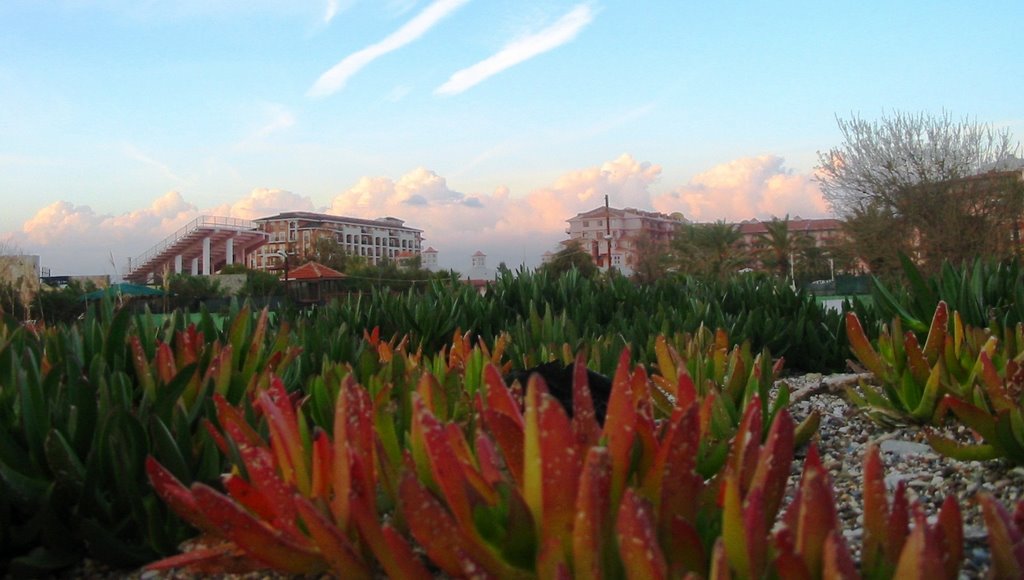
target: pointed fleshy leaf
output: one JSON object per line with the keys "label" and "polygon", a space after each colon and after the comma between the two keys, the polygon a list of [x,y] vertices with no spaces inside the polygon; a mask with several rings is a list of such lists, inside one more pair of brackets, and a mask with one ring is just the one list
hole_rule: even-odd
{"label": "pointed fleshy leaf", "polygon": [[858,580],[862,577],[858,574],[856,566],[842,535],[834,529],[826,539],[823,558],[822,578],[842,580]]}
{"label": "pointed fleshy leaf", "polygon": [[942,556],[944,573],[944,578],[958,578],[964,557],[964,538],[962,516],[959,504],[955,496],[951,495],[946,497],[939,511],[937,523],[940,539],[939,551]]}
{"label": "pointed fleshy leaf", "polygon": [[340,530],[320,511],[306,498],[296,493],[293,497],[295,507],[307,530],[319,549],[319,552],[329,565],[332,571],[339,577],[369,579],[373,577],[370,568],[360,558],[344,533]]}
{"label": "pointed fleshy leaf", "polygon": [[734,467],[730,466],[727,470],[722,486],[722,539],[731,569],[735,571],[739,577],[748,578],[752,577],[746,536],[744,526],[742,500],[740,494],[740,485],[739,477]]}
{"label": "pointed fleshy leaf", "polygon": [[520,486],[523,484],[523,473],[524,441],[523,426],[511,417],[503,413],[484,408],[481,413],[483,422],[501,450],[502,456],[511,475]]}
{"label": "pointed fleshy leaf", "polygon": [[872,347],[864,331],[858,318],[854,312],[850,311],[845,314],[846,334],[850,344],[850,348],[861,363],[880,380],[886,380],[888,375],[887,368],[878,354]]}
{"label": "pointed fleshy leaf", "polygon": [[577,356],[574,364],[573,377],[573,407],[572,426],[578,453],[583,454],[587,448],[597,444],[601,434],[601,427],[596,418],[596,414],[589,384],[585,358],[582,351]]}
{"label": "pointed fleshy leaf", "polygon": [[193,484],[192,491],[198,505],[208,518],[220,528],[222,534],[232,541],[250,557],[261,562],[270,567],[291,574],[305,574],[322,572],[326,567],[326,563],[320,554],[313,549],[295,543],[280,530],[271,528],[261,521],[256,519],[228,498],[204,484]]}
{"label": "pointed fleshy leaf", "polygon": [[[863,481],[863,528],[861,554],[862,569],[869,574],[885,566],[885,546],[889,538],[888,528],[889,508],[884,477],[884,469],[878,445],[870,444],[865,454],[862,481]],[[889,562],[890,569],[894,562]]]}
{"label": "pointed fleshy leaf", "polygon": [[235,472],[222,476],[222,482],[229,496],[255,515],[268,522],[273,521],[276,516],[276,512],[270,501],[247,481]]}
{"label": "pointed fleshy leaf", "polygon": [[977,495],[977,499],[981,506],[988,534],[988,542],[991,554],[991,575],[995,578],[1019,578],[1024,577],[1024,537],[1003,505],[990,494],[982,492]]}
{"label": "pointed fleshy leaf", "polygon": [[267,420],[270,432],[271,447],[285,482],[295,485],[304,496],[309,496],[311,488],[310,468],[300,435],[297,417],[280,378],[272,376],[268,390],[260,393],[257,399],[259,406]]}
{"label": "pointed fleshy leaf", "polygon": [[667,578],[668,570],[667,563],[659,545],[653,519],[654,515],[649,503],[641,497],[631,488],[627,488],[623,494],[616,523],[616,533],[622,562],[630,578],[655,580]]}
{"label": "pointed fleshy leaf", "polygon": [[903,546],[893,576],[895,578],[917,580],[931,580],[942,577],[944,571],[943,567],[942,556],[936,543],[932,538],[923,512],[915,504],[915,524]]}
{"label": "pointed fleshy leaf", "polygon": [[622,495],[632,458],[632,449],[635,438],[636,414],[631,386],[629,366],[630,362],[630,352],[628,348],[623,348],[614,377],[604,426],[603,435],[610,452],[612,463],[612,486],[611,497],[613,505],[617,504]]}
{"label": "pointed fleshy leaf", "polygon": [[930,326],[923,353],[930,366],[936,363],[941,354],[947,333],[948,319],[949,314],[947,305],[944,301],[940,301],[937,306]]}
{"label": "pointed fleshy leaf", "polygon": [[795,436],[793,421],[787,409],[783,408],[776,414],[759,455],[757,464],[749,487],[764,489],[764,512],[766,524],[769,528],[775,520],[785,495],[788,477],[794,454]]}
{"label": "pointed fleshy leaf", "polygon": [[370,549],[374,556],[389,578],[419,580],[427,580],[432,577],[421,560],[416,556],[408,542],[389,524],[381,524],[377,515],[369,510],[365,502],[357,497],[351,499],[350,508],[351,517],[358,529],[360,537]]}
{"label": "pointed fleshy leaf", "polygon": [[575,504],[575,517],[572,535],[573,560],[578,577],[600,578],[603,567],[603,557],[611,540],[609,533],[611,474],[611,460],[607,449],[602,447],[591,447],[587,453],[580,478],[579,489]]}
{"label": "pointed fleshy leaf", "polygon": [[574,517],[574,503],[576,499],[583,457],[577,450],[570,421],[563,408],[556,399],[547,393],[541,395],[538,421],[543,443],[541,447],[543,511],[543,537],[557,537],[560,543],[568,549],[571,544],[571,534]]}
{"label": "pointed fleshy leaf", "polygon": [[165,468],[151,456],[147,456],[145,463],[147,475],[153,488],[161,499],[180,517],[198,529],[211,533],[219,533],[219,528],[209,521],[193,497],[191,491],[182,484],[170,471]]}

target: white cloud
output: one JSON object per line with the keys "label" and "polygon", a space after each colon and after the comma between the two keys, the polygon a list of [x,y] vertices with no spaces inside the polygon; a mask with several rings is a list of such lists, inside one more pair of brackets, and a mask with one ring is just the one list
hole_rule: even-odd
{"label": "white cloud", "polygon": [[112,273],[111,261],[121,270],[129,257],[135,257],[201,214],[253,219],[287,211],[318,211],[371,219],[390,216],[405,220],[408,226],[424,230],[425,243],[438,249],[441,266],[468,271],[470,255],[478,249],[487,253],[490,268],[503,261],[513,268],[522,263],[536,267],[542,254],[565,239],[566,220],[579,213],[603,206],[606,193],[613,207],[632,207],[669,213],[679,211],[694,221],[731,220],[789,216],[816,217],[827,215],[826,206],[812,177],[787,170],[781,157],[769,155],[736,159],[694,176],[688,183],[662,194],[653,191],[663,174],[660,166],[627,155],[596,165],[567,172],[550,184],[518,196],[502,185],[489,192],[463,192],[453,188],[444,177],[422,166],[395,179],[388,177],[364,177],[328,202],[326,209],[319,209],[312,199],[283,189],[256,188],[234,202],[201,211],[175,190],[160,196],[143,208],[116,215],[101,215],[86,207],[59,200],[39,210],[11,240],[28,253],[38,253],[55,274]]}
{"label": "white cloud", "polygon": [[435,90],[435,94],[448,95],[458,94],[511,67],[561,46],[575,39],[579,32],[593,21],[594,13],[588,4],[580,4],[552,25],[535,33],[511,42],[498,52],[484,60],[456,72],[442,85]]}
{"label": "white cloud", "polygon": [[478,249],[486,253],[492,267],[503,261],[513,267],[523,263],[536,266],[543,252],[554,249],[565,236],[566,220],[576,214],[603,205],[603,195],[608,192],[614,206],[650,207],[650,186],[660,177],[661,167],[640,161],[627,154],[600,165],[567,173],[550,186],[537,189],[523,196],[513,197],[507,187],[498,187],[491,193],[468,194],[452,190],[445,179],[429,169],[419,168],[395,180],[385,177],[365,177],[333,200],[327,211],[334,214],[372,219],[389,215],[406,220],[408,226],[423,229],[427,244],[439,250],[439,260],[443,266],[463,270],[469,269],[469,256]]}
{"label": "white cloud", "polygon": [[249,195],[235,202],[210,209],[206,213],[213,215],[251,220],[269,216],[288,211],[314,211],[314,204],[308,196],[302,196],[286,190],[266,188],[257,188],[251,191]]}
{"label": "white cloud", "polygon": [[400,28],[379,42],[349,55],[318,78],[306,94],[312,97],[322,97],[330,95],[343,88],[351,76],[378,58],[402,47],[418,39],[444,19],[470,0],[436,0]]}
{"label": "white cloud", "polygon": [[689,183],[654,199],[653,204],[657,210],[668,213],[680,211],[689,219],[696,221],[712,221],[716,220],[739,221],[752,218],[766,219],[788,215],[809,218],[829,215],[827,205],[811,175],[795,174],[784,166],[784,159],[773,154],[739,159],[719,165],[694,177]]}
{"label": "white cloud", "polygon": [[275,133],[285,130],[294,126],[296,121],[295,116],[287,107],[279,104],[268,104],[266,108],[267,121],[256,131],[255,136],[260,139],[265,138]]}
{"label": "white cloud", "polygon": [[323,24],[329,24],[339,12],[339,5],[338,0],[328,0],[326,3],[323,19]]}
{"label": "white cloud", "polygon": [[122,149],[124,155],[131,159],[148,166],[157,169],[159,173],[169,180],[177,184],[184,184],[188,181],[178,175],[165,163],[159,161],[146,154],[132,144],[125,144]]}

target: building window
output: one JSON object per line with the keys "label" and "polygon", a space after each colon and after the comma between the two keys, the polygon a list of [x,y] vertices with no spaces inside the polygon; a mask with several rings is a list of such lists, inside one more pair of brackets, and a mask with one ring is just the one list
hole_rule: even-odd
{"label": "building window", "polygon": [[614,265],[621,265],[621,255],[615,254],[613,254],[612,259],[613,266]]}
{"label": "building window", "polygon": [[597,225],[599,227],[603,226],[603,220],[598,220]]}
{"label": "building window", "polygon": [[589,221],[585,220],[582,223],[583,227],[589,227]]}

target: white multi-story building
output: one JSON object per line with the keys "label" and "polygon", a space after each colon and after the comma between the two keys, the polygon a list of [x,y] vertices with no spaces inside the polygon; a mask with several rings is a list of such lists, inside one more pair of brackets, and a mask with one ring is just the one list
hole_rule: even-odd
{"label": "white multi-story building", "polygon": [[268,235],[268,241],[249,257],[249,267],[266,270],[281,269],[283,260],[279,257],[283,251],[291,260],[302,262],[315,251],[317,240],[321,238],[333,238],[349,255],[364,257],[369,263],[376,264],[386,260],[394,261],[411,256],[420,256],[422,251],[422,230],[406,226],[403,220],[391,216],[372,220],[309,212],[287,212],[253,221]]}
{"label": "white multi-story building", "polygon": [[566,232],[571,240],[577,240],[583,249],[589,253],[598,267],[603,270],[607,270],[609,266],[626,275],[631,274],[639,256],[639,240],[645,236],[652,244],[668,244],[678,230],[687,221],[679,214],[670,216],[661,213],[628,208],[623,209],[601,207],[579,214],[568,220],[569,226]]}

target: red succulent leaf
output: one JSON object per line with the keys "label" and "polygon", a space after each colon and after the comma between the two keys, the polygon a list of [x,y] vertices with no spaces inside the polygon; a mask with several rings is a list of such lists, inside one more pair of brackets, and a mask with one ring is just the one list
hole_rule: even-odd
{"label": "red succulent leaf", "polygon": [[884,546],[886,561],[891,565],[896,563],[902,550],[908,534],[910,517],[909,502],[906,495],[906,482],[901,480],[897,483],[892,502],[887,529],[887,540]]}
{"label": "red succulent leaf", "polygon": [[661,545],[664,546],[664,551],[669,560],[670,577],[680,577],[687,572],[704,573],[708,566],[707,558],[699,534],[695,525],[679,517],[674,517],[668,525],[662,524],[662,528],[667,529],[667,533],[661,532]]}
{"label": "red succulent leaf", "polygon": [[159,497],[177,514],[190,524],[198,529],[219,535],[219,528],[208,520],[196,502],[190,490],[183,485],[169,470],[164,467],[152,456],[147,456],[145,465],[147,474],[151,484]]}
{"label": "red succulent leaf", "polygon": [[271,447],[283,478],[285,482],[295,485],[302,494],[308,497],[311,489],[310,469],[299,431],[298,421],[291,401],[279,377],[272,375],[268,389],[257,396],[257,403],[267,420],[269,426]]}
{"label": "red succulent leaf", "polygon": [[501,450],[503,458],[513,479],[521,486],[523,482],[523,473],[524,441],[523,426],[510,416],[484,407],[482,411],[483,422]]}
{"label": "red succulent leaf", "polygon": [[373,577],[371,570],[357,553],[342,530],[341,530],[305,497],[295,493],[293,497],[294,505],[306,528],[316,544],[320,553],[337,577],[342,578],[368,579]]}
{"label": "red succulent leaf", "polygon": [[804,560],[797,554],[792,528],[784,526],[775,533],[773,540],[775,551],[774,568],[779,578],[784,578],[788,580],[810,580],[814,579]]}
{"label": "red succulent leaf", "polygon": [[758,464],[758,457],[761,445],[762,422],[760,398],[755,394],[748,404],[743,414],[732,443],[728,465],[737,478],[739,498],[746,494]]}
{"label": "red succulent leaf", "polygon": [[955,497],[951,495],[946,497],[940,509],[936,525],[939,542],[939,550],[942,555],[944,574],[946,578],[957,578],[964,559],[964,541],[962,516],[959,504]]}
{"label": "red succulent leaf", "polygon": [[222,482],[228,494],[236,501],[259,518],[269,522],[275,519],[276,513],[270,501],[236,472],[222,476]]}
{"label": "red succulent leaf", "polygon": [[194,549],[146,564],[142,569],[148,571],[157,571],[178,569],[187,570],[192,573],[210,576],[228,574],[243,574],[253,572],[264,567],[261,563],[255,562],[233,543],[224,540],[214,546]]}
{"label": "red succulent leaf", "polygon": [[830,579],[855,580],[860,578],[855,564],[847,546],[842,536],[837,530],[832,530],[825,542],[823,558],[822,578]]}
{"label": "red succulent leaf", "polygon": [[448,507],[461,527],[468,529],[473,527],[472,505],[468,491],[468,484],[463,470],[451,447],[444,427],[426,406],[423,398],[417,393],[412,393],[414,419],[419,425],[432,470],[432,477],[442,491]]}
{"label": "red succulent leaf", "polygon": [[696,459],[699,446],[699,419],[697,405],[692,403],[685,408],[676,405],[654,461],[641,483],[645,496],[653,501],[659,516],[662,538],[669,533],[670,522],[677,516],[688,522],[695,522],[698,503],[694,501],[703,487],[703,479],[695,473]]}
{"label": "red succulent leaf", "polygon": [[887,374],[887,367],[878,354],[872,347],[869,340],[864,331],[858,318],[854,312],[850,311],[845,314],[846,334],[850,344],[850,348],[864,366],[880,380],[884,380]]}
{"label": "red succulent leaf", "polygon": [[582,456],[586,449],[598,443],[601,433],[601,427],[597,420],[589,384],[585,357],[582,351],[576,356],[573,375],[573,409],[572,426],[578,452]]}
{"label": "red succulent leaf", "polygon": [[602,437],[607,441],[612,463],[612,486],[611,495],[613,506],[620,500],[625,485],[632,459],[632,449],[636,434],[637,413],[635,408],[629,371],[630,353],[629,348],[623,348],[612,385]]}
{"label": "red succulent leaf", "polygon": [[490,410],[504,414],[510,418],[521,428],[523,427],[523,419],[521,410],[504,381],[497,366],[488,363],[484,369],[484,381],[487,387],[486,392],[486,407]]}
{"label": "red succulent leaf", "polygon": [[1024,537],[1008,511],[1003,505],[990,494],[983,492],[977,495],[977,499],[981,506],[987,530],[992,564],[991,573],[993,578],[1021,578],[1024,574]]}
{"label": "red succulent leaf", "polygon": [[445,572],[454,577],[462,576],[463,560],[459,553],[458,548],[461,543],[459,527],[451,515],[431,493],[417,481],[414,475],[407,473],[400,484],[399,505],[413,537],[424,549],[428,557]]}
{"label": "red succulent leaf", "polygon": [[723,540],[720,536],[712,548],[711,563],[710,570],[708,576],[708,580],[729,580],[733,577],[730,572],[729,563],[727,558]]}
{"label": "red succulent leaf", "polygon": [[228,403],[226,399],[220,394],[214,394],[213,399],[217,412],[217,416],[222,428],[226,431],[229,425],[233,426],[234,430],[231,436],[237,443],[245,443],[251,446],[259,446],[265,444],[262,438],[249,423],[242,412]]}
{"label": "red succulent leaf", "polygon": [[222,534],[243,550],[249,557],[277,570],[292,574],[320,573],[325,569],[326,563],[321,555],[314,548],[296,543],[290,536],[280,529],[275,529],[254,517],[230,499],[204,484],[198,483],[191,487],[198,506],[220,529]]}
{"label": "red succulent leaf", "polygon": [[154,362],[157,376],[161,383],[165,385],[171,382],[177,373],[173,351],[167,343],[160,341],[157,346]]}
{"label": "red succulent leaf", "polygon": [[[863,530],[861,554],[862,569],[866,571],[874,571],[885,565],[886,546],[890,536],[888,531],[889,517],[889,508],[884,476],[884,469],[879,449],[874,443],[868,446],[864,461],[863,474]],[[888,566],[892,566],[896,562],[888,562]],[[893,532],[899,533],[900,529]]]}
{"label": "red succulent leaf", "polygon": [[630,578],[636,578],[656,580],[668,577],[668,566],[657,540],[657,535],[653,519],[654,515],[650,503],[638,495],[632,488],[627,488],[623,494],[617,517],[616,530],[620,553],[623,565],[629,573]]}
{"label": "red succulent leaf", "polygon": [[366,503],[357,497],[351,499],[350,516],[358,529],[360,537],[367,545],[389,578],[403,579],[426,580],[432,577],[421,560],[416,555],[406,539],[402,536],[389,524],[382,524],[376,514],[371,512]]}
{"label": "red succulent leaf", "polygon": [[587,453],[581,474],[578,492],[575,503],[575,517],[572,536],[573,559],[577,575],[582,578],[600,578],[603,567],[603,557],[611,541],[609,534],[611,475],[611,460],[607,449],[602,447],[591,447]]}
{"label": "red succulent leaf", "polygon": [[482,477],[487,484],[492,487],[505,479],[501,471],[502,466],[500,456],[493,440],[482,430],[478,430],[475,442],[475,447],[476,455]]}
{"label": "red succulent leaf", "polygon": [[766,524],[769,528],[775,520],[783,500],[794,453],[795,428],[792,418],[787,409],[784,408],[777,413],[768,433],[766,440],[760,451],[757,463],[749,488],[761,488],[764,492],[764,512]]}
{"label": "red succulent leaf", "polygon": [[949,315],[948,307],[945,301],[940,301],[937,306],[930,327],[923,353],[930,366],[935,364],[942,352],[947,334],[948,319]]}
{"label": "red succulent leaf", "polygon": [[556,537],[567,549],[571,544],[571,534],[574,517],[574,506],[582,467],[583,457],[577,450],[571,424],[563,408],[556,399],[544,392],[540,397],[540,407],[538,411],[539,428],[543,443],[540,450],[542,467],[543,518],[542,523],[543,533],[541,537]]}
{"label": "red succulent leaf", "polygon": [[906,541],[900,554],[893,576],[895,578],[905,578],[915,580],[931,580],[942,577],[944,572],[942,555],[939,550],[939,546],[930,530],[925,517],[919,505],[915,503],[914,516],[915,524]]}

